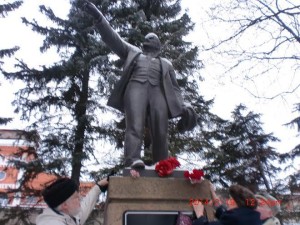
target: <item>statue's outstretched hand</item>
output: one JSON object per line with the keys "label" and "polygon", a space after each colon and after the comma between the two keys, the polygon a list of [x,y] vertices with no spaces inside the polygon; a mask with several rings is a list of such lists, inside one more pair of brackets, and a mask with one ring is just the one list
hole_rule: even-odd
{"label": "statue's outstretched hand", "polygon": [[103,16],[102,14],[97,8],[94,4],[88,1],[84,1],[84,10],[90,14],[96,19],[101,21],[101,20]]}

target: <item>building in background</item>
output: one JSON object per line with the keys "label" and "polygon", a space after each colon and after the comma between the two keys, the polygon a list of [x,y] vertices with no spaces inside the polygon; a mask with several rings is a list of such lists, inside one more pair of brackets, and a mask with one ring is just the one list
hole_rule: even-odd
{"label": "building in background", "polygon": [[[37,176],[26,183],[28,187],[34,191],[30,194],[24,191],[17,191],[20,187],[20,182],[25,172],[21,169],[17,168],[14,162],[26,163],[37,159],[36,148],[37,150],[40,136],[20,130],[6,130],[0,129],[0,207],[4,208],[17,207],[28,208],[32,207],[37,208],[44,208],[46,205],[41,196],[33,193],[38,193],[47,185],[55,180],[56,176],[45,173],[39,173]],[[94,184],[91,182],[85,182],[80,184],[80,191],[83,197]]]}

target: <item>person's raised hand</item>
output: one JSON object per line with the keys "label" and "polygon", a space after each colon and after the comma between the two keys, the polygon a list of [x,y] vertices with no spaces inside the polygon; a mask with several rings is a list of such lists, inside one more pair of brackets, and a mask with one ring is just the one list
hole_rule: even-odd
{"label": "person's raised hand", "polygon": [[194,210],[197,218],[198,218],[204,215],[204,206],[200,200],[198,201],[193,201],[192,204]]}
{"label": "person's raised hand", "polygon": [[129,171],[131,172],[130,173],[132,178],[136,178],[140,177],[140,176],[139,172],[133,169]]}

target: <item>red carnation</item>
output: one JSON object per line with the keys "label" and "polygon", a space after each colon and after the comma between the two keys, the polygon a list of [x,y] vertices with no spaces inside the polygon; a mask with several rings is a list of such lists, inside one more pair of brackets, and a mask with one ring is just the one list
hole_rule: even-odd
{"label": "red carnation", "polygon": [[165,160],[164,161],[160,161],[157,165],[156,163],[155,169],[159,176],[161,177],[169,175],[172,173],[174,168],[173,167],[172,163],[168,162],[170,161]]}
{"label": "red carnation", "polygon": [[156,171],[160,177],[167,176],[171,174],[175,168],[180,166],[180,164],[178,160],[174,157],[167,158],[169,159],[159,161],[156,165],[155,168]]}
{"label": "red carnation", "polygon": [[175,169],[175,168],[180,166],[180,162],[174,157],[170,157],[168,160],[172,165],[174,169]]}
{"label": "red carnation", "polygon": [[185,178],[189,178],[190,174],[189,175],[189,171],[184,171],[184,176]]}
{"label": "red carnation", "polygon": [[200,180],[204,175],[204,174],[203,170],[201,170],[193,169],[193,172],[190,177],[192,178],[190,179],[195,179]]}
{"label": "red carnation", "polygon": [[184,177],[189,179],[192,180],[201,180],[204,175],[204,174],[203,170],[201,170],[193,169],[192,173],[189,173],[189,171],[185,171],[184,173]]}

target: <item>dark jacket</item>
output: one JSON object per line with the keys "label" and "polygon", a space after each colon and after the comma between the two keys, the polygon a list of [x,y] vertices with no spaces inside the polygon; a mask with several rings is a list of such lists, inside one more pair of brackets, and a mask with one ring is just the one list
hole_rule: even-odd
{"label": "dark jacket", "polygon": [[241,208],[237,208],[230,210],[226,211],[221,215],[219,220],[218,221],[208,222],[206,218],[203,216],[193,221],[193,225],[262,225],[262,223],[260,219],[260,214],[256,211],[252,209],[244,207],[239,207]]}
{"label": "dark jacket", "polygon": [[[108,101],[108,105],[117,109],[123,112],[124,110],[124,106],[123,97],[128,83],[132,74],[133,69],[135,65],[135,60],[138,55],[142,53],[141,49],[128,43],[121,38],[118,33],[113,30],[106,19],[102,15],[101,21],[96,24],[103,41],[107,44],[110,49],[120,57],[123,62],[123,73],[121,78],[115,86]],[[161,64],[162,70],[162,82],[165,95],[167,102],[169,113],[169,118],[177,117],[181,115],[183,110],[183,102],[181,94],[180,89],[177,83],[174,70],[172,64],[166,59],[160,57]]]}

